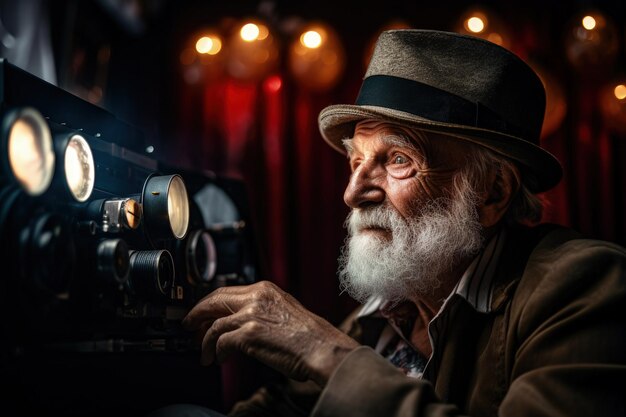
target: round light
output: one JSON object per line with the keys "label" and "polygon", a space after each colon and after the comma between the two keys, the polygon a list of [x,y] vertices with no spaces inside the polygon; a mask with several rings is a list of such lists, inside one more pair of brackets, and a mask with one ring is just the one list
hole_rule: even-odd
{"label": "round light", "polygon": [[626,85],[622,84],[618,84],[614,89],[614,93],[615,97],[619,100],[623,100],[626,99]]}
{"label": "round light", "polygon": [[345,68],[345,50],[339,37],[332,27],[322,23],[316,23],[302,29],[301,35],[293,40],[289,49],[289,65],[291,73],[300,84],[311,91],[326,91],[334,87],[339,80]]}
{"label": "round light", "polygon": [[472,7],[462,13],[453,30],[460,33],[482,38],[505,48],[509,48],[511,44],[510,27],[497,14],[490,10],[482,7]]}
{"label": "round light", "polygon": [[259,37],[260,31],[259,27],[255,24],[253,23],[249,23],[242,26],[242,27],[240,31],[240,35],[243,40],[249,42],[251,42],[255,40]]}
{"label": "round light", "polygon": [[213,41],[210,37],[204,36],[199,39],[196,43],[196,49],[198,53],[200,53],[204,54],[209,52],[213,47]]}
{"label": "round light", "polygon": [[24,190],[30,195],[39,195],[46,191],[53,177],[55,156],[52,147],[52,140],[49,128],[45,120],[37,110],[30,108],[26,108],[19,111],[9,130],[7,148],[8,160],[12,174]]}
{"label": "round light", "polygon": [[210,38],[212,42],[211,47],[206,53],[210,55],[215,55],[219,53],[221,51],[222,47],[222,42],[219,37],[212,36]]}
{"label": "round light", "polygon": [[468,18],[467,25],[470,31],[475,33],[479,33],[483,31],[485,27],[485,24],[483,20],[479,17],[474,16],[469,19]]}
{"label": "round light", "polygon": [[596,29],[595,28],[597,23],[595,18],[589,15],[586,15],[582,20],[582,25],[585,29],[590,30]]}
{"label": "round light", "polygon": [[95,181],[95,165],[91,149],[86,140],[81,135],[74,135],[69,140],[65,151],[64,162],[65,176],[68,187],[73,197],[79,202],[85,202],[91,195]]}
{"label": "round light", "polygon": [[319,32],[311,30],[304,33],[301,37],[301,43],[306,47],[312,49],[319,48],[322,43],[322,38]]}
{"label": "round light", "polygon": [[159,244],[161,241],[174,238],[183,239],[187,232],[189,221],[189,201],[185,185],[179,174],[159,176],[154,175],[147,178],[142,191],[142,207],[143,215],[142,220],[146,235],[153,244]]}
{"label": "round light", "polygon": [[243,22],[239,31],[235,31],[231,36],[228,43],[228,52],[225,65],[227,73],[232,77],[238,80],[259,82],[270,74],[278,64],[279,58],[279,44],[276,39],[270,31],[267,25],[260,23]]}
{"label": "round light", "polygon": [[222,47],[222,43],[219,37],[211,35],[207,36],[202,36],[196,43],[196,51],[201,54],[215,55],[220,52]]}
{"label": "round light", "polygon": [[170,224],[173,234],[179,239],[183,238],[187,231],[189,220],[189,202],[185,185],[181,177],[179,176],[174,176],[169,186],[168,195],[168,211]]}

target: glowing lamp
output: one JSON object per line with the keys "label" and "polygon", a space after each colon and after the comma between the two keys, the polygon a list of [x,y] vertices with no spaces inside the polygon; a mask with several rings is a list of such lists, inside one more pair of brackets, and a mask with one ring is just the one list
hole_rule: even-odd
{"label": "glowing lamp", "polygon": [[8,111],[2,115],[2,129],[1,136],[3,152],[3,176],[9,178],[18,183],[26,193],[33,196],[40,195],[47,190],[53,178],[55,163],[55,155],[53,151],[51,132],[43,116],[36,109],[27,107]]}

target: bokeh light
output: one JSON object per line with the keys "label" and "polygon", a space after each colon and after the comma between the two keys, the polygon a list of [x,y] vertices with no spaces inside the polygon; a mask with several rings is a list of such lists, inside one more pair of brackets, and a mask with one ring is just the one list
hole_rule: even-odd
{"label": "bokeh light", "polygon": [[322,37],[318,32],[314,30],[310,30],[301,35],[300,41],[302,45],[308,48],[314,49],[319,47],[322,43]]}
{"label": "bokeh light", "polygon": [[478,7],[474,6],[466,10],[461,16],[454,30],[459,33],[479,37],[506,48],[510,48],[511,44],[509,31],[503,21],[493,12],[482,7]]}
{"label": "bokeh light", "polygon": [[626,134],[626,77],[606,83],[600,92],[600,107],[602,116],[604,121],[609,128],[621,134]]}
{"label": "bokeh light", "polygon": [[565,47],[567,59],[576,70],[583,72],[588,76],[604,77],[614,62],[619,49],[619,36],[614,23],[605,15],[597,11],[587,11],[573,18],[566,31],[565,40]]}
{"label": "bokeh light", "polygon": [[478,33],[482,32],[485,28],[484,16],[483,18],[477,16],[473,16],[468,19],[467,18],[466,25],[468,30],[474,33]]}
{"label": "bokeh light", "polygon": [[241,25],[238,31],[231,36],[228,46],[228,58],[226,66],[228,74],[237,79],[244,81],[257,81],[261,80],[269,74],[277,66],[278,60],[278,41],[272,34],[268,26],[259,22],[253,22],[249,21]]}
{"label": "bokeh light", "polygon": [[224,71],[225,55],[223,52],[223,47],[224,43],[222,35],[222,31],[215,27],[205,27],[189,35],[187,43],[179,55],[179,61],[181,65],[181,76],[185,83],[192,85],[205,81],[217,78],[222,75]]}
{"label": "bokeh light", "polygon": [[198,38],[195,44],[195,49],[197,53],[201,54],[216,55],[221,51],[222,47],[222,42],[221,38],[217,35],[213,34],[205,34]]}
{"label": "bokeh light", "polygon": [[272,75],[265,80],[263,85],[266,92],[271,93],[275,93],[279,91],[282,87],[282,80],[280,76],[278,75]]}
{"label": "bokeh light", "polygon": [[259,26],[253,23],[247,23],[241,27],[240,32],[241,39],[245,41],[250,42],[254,41],[258,38],[260,33]]}
{"label": "bokeh light", "polygon": [[582,18],[582,25],[585,29],[589,30],[593,30],[596,26],[596,21],[594,17],[589,15],[586,16]]}
{"label": "bokeh light", "polygon": [[325,24],[320,23],[308,25],[301,30],[299,36],[292,42],[289,52],[289,67],[296,81],[302,86],[312,91],[320,92],[329,90],[335,86],[343,73],[345,66],[345,52],[338,35],[331,27]]}

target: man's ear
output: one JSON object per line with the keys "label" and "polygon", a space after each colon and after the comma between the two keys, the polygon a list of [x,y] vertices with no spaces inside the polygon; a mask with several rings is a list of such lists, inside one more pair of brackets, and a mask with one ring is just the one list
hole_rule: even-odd
{"label": "man's ear", "polygon": [[485,186],[485,191],[482,202],[478,207],[479,221],[484,228],[487,228],[496,225],[505,215],[514,197],[520,188],[521,178],[519,171],[514,165],[506,165],[498,167],[489,177]]}

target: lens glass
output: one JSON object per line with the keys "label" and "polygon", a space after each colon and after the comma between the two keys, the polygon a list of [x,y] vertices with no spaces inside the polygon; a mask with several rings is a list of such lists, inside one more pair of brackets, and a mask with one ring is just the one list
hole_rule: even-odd
{"label": "lens glass", "polygon": [[24,190],[31,195],[39,195],[46,191],[53,177],[55,156],[52,150],[52,141],[50,131],[47,124],[41,115],[35,109],[23,109],[9,130],[8,139],[8,154],[11,171]]}
{"label": "lens glass", "polygon": [[187,231],[189,220],[189,203],[186,188],[181,177],[177,175],[174,175],[170,183],[168,193],[168,212],[171,229],[176,238],[181,239],[184,237]]}
{"label": "lens glass", "polygon": [[166,251],[161,251],[160,255],[158,259],[157,270],[158,268],[157,277],[157,284],[160,291],[163,295],[168,295],[171,290],[173,284],[174,276],[174,267],[172,259],[170,254]]}
{"label": "lens glass", "polygon": [[65,175],[68,187],[72,195],[77,201],[82,202],[86,201],[90,196],[93,190],[95,179],[95,166],[93,157],[90,146],[82,136],[78,135],[74,135],[69,141],[65,153]]}

